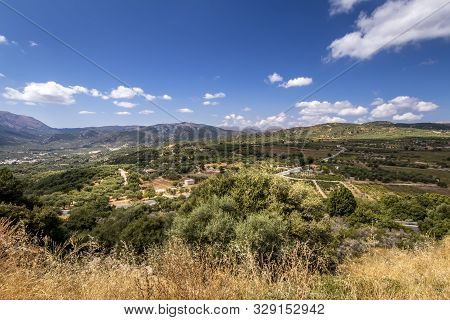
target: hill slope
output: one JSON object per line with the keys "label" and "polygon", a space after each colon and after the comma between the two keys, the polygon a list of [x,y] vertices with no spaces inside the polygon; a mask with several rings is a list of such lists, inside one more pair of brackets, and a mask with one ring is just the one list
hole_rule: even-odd
{"label": "hill slope", "polygon": [[333,140],[375,139],[395,139],[417,137],[450,138],[450,124],[425,123],[411,124],[397,124],[389,122],[372,122],[363,124],[341,123],[322,124],[309,127],[302,127],[292,128],[278,131],[273,135],[280,138],[291,139]]}
{"label": "hill slope", "polygon": [[208,125],[189,123],[160,124],[149,126],[115,126],[61,129],[52,128],[33,118],[2,111],[0,113],[0,146],[10,146],[25,145],[31,148],[51,149],[58,148],[71,148],[73,149],[85,147],[110,146],[145,144],[153,144],[177,141],[192,141],[202,139],[215,139],[222,136],[231,136],[233,131],[223,129]]}

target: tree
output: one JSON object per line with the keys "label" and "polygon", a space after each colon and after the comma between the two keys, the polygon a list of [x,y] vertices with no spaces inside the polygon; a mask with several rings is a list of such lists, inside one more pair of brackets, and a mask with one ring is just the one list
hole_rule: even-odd
{"label": "tree", "polygon": [[355,199],[351,191],[341,185],[339,188],[332,190],[329,196],[328,201],[328,211],[331,216],[346,216],[350,215],[355,211],[357,204]]}
{"label": "tree", "polygon": [[441,239],[450,233],[450,205],[446,204],[447,203],[442,203],[435,208],[428,211],[427,216],[424,221],[419,224],[421,230],[431,236],[437,239]]}
{"label": "tree", "polygon": [[23,194],[24,190],[23,185],[13,174],[10,169],[3,167],[5,168],[0,168],[0,202],[19,204],[23,204],[24,200]]}

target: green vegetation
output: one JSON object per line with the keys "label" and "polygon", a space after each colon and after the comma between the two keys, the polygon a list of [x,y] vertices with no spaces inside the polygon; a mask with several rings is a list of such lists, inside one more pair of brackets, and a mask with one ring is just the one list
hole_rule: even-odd
{"label": "green vegetation", "polygon": [[350,190],[340,185],[339,187],[331,191],[327,203],[328,211],[331,216],[348,216],[352,214],[355,210],[357,205],[354,197]]}
{"label": "green vegetation", "polygon": [[[82,255],[93,242],[96,252],[107,257],[118,255],[130,256],[135,264],[145,263],[149,253],[167,257],[173,248],[183,248],[194,261],[201,261],[214,268],[231,264],[238,270],[249,263],[257,270],[276,278],[284,267],[307,261],[306,272],[316,272],[320,278],[321,289],[341,297],[342,284],[336,282],[335,276],[347,263],[373,249],[403,250],[422,247],[429,243],[443,240],[450,232],[450,201],[446,184],[450,157],[447,140],[434,137],[363,140],[354,139],[341,141],[309,139],[301,142],[281,131],[270,136],[242,134],[223,141],[180,142],[158,146],[144,146],[139,149],[129,148],[92,154],[56,154],[41,162],[10,165],[0,168],[0,217],[32,236],[43,247],[51,243],[53,248],[62,246],[61,256],[80,250]],[[341,134],[375,134],[375,130],[355,132],[359,127],[350,126]],[[301,169],[285,178],[276,174],[299,165]],[[195,185],[184,184],[187,178],[194,179]],[[345,151],[333,158],[322,161],[341,150]],[[324,192],[319,194],[313,179]],[[337,130],[332,124],[330,133]],[[418,128],[406,128],[414,132]]]}

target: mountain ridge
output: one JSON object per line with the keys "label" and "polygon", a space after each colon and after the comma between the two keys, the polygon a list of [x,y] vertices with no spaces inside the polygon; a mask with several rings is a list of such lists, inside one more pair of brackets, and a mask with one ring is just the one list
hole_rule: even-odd
{"label": "mountain ridge", "polygon": [[175,141],[192,141],[206,139],[216,139],[220,137],[263,135],[283,136],[287,135],[300,139],[354,139],[358,138],[365,139],[371,139],[423,136],[428,137],[449,137],[450,129],[450,123],[394,123],[386,121],[378,121],[361,124],[347,123],[334,123],[320,124],[308,127],[296,127],[283,129],[260,131],[255,128],[246,129],[238,131],[238,128],[224,128],[188,122],[172,123],[166,124],[162,123],[148,126],[137,125],[125,126],[110,126],[75,128],[53,128],[32,117],[12,113],[0,110],[0,145],[15,145],[20,144],[45,146],[51,148],[84,148],[100,146],[110,146],[144,144],[154,144]]}

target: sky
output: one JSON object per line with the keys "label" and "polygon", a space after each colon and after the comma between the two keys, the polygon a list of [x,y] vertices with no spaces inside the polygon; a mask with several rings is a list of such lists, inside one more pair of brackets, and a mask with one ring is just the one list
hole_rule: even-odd
{"label": "sky", "polygon": [[31,116],[53,127],[59,128],[116,125],[150,125],[160,123],[191,122],[222,126],[257,127],[261,128],[305,126],[331,122],[360,123],[374,121],[413,122],[445,122],[450,120],[450,0],[325,0],[309,1],[287,0],[148,0],[80,0],[64,1],[42,0],[0,0],[0,110]]}

